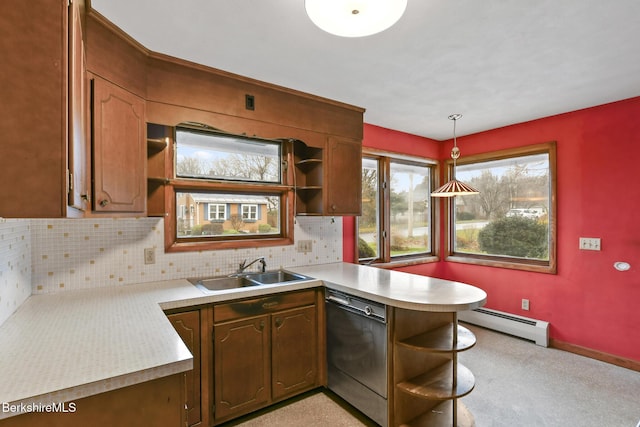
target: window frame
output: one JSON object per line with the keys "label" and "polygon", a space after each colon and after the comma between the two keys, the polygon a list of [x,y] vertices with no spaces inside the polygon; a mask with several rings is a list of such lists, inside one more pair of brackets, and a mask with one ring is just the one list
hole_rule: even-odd
{"label": "window frame", "polygon": [[[291,141],[284,139],[272,139],[262,138],[267,141],[281,143],[281,183],[268,183],[248,181],[176,177],[176,129],[181,128],[193,129],[200,132],[209,131],[218,135],[224,132],[206,125],[182,123],[171,127],[173,143],[169,144],[167,158],[170,178],[164,185],[166,214],[164,219],[165,239],[165,252],[182,252],[210,250],[248,248],[291,245],[294,243],[294,194],[293,187],[289,183],[293,182],[292,169],[285,166],[293,164],[293,154]],[[245,194],[250,195],[266,195],[279,197],[280,217],[280,233],[259,235],[252,234],[242,235],[230,235],[223,238],[199,237],[177,238],[177,209],[176,194],[189,192]],[[228,133],[232,136],[247,137]],[[226,207],[224,212],[228,214]]]}
{"label": "window frame", "polygon": [[354,246],[355,258],[360,264],[371,265],[381,268],[393,268],[439,261],[439,229],[436,215],[438,203],[431,198],[429,213],[430,217],[430,252],[392,257],[390,248],[391,232],[390,189],[391,173],[391,163],[396,162],[427,167],[430,171],[430,191],[436,188],[439,166],[437,160],[433,159],[393,152],[366,148],[363,147],[362,158],[375,159],[378,163],[378,211],[379,216],[378,233],[380,237],[380,245],[378,257],[373,259],[360,259],[358,249],[359,225],[360,217],[355,217],[354,238]]}
{"label": "window frame", "polygon": [[[504,256],[474,254],[455,252],[454,244],[455,240],[454,197],[445,202],[445,261],[487,266],[552,274],[557,274],[557,164],[556,141],[483,153],[457,158],[457,165],[462,165],[539,154],[548,154],[549,160],[549,261],[526,259]],[[447,160],[446,165],[447,180],[451,178],[453,164],[452,160]]]}

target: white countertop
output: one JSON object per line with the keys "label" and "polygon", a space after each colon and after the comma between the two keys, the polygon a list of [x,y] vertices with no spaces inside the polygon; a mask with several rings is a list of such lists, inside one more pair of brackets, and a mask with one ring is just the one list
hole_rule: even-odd
{"label": "white countertop", "polygon": [[422,311],[445,312],[463,311],[477,308],[485,305],[487,294],[480,289],[467,284],[401,272],[345,263],[338,263],[294,268],[290,270],[322,280],[327,287],[396,307]]}
{"label": "white countertop", "polygon": [[[465,284],[345,263],[337,263],[306,267],[296,267],[289,270],[320,279],[279,285],[268,285],[236,289],[205,294],[186,280],[177,280],[73,291],[44,295],[32,295],[0,328],[0,403],[21,404],[66,402],[115,389],[190,370],[193,362],[191,355],[163,312],[165,310],[322,286],[324,280],[329,287],[398,307],[428,311],[462,311],[482,306],[487,298],[483,290]],[[16,414],[0,412],[0,419]]]}

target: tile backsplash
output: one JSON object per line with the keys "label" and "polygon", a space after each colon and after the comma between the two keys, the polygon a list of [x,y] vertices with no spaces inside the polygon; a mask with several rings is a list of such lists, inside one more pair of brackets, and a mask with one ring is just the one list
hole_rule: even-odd
{"label": "tile backsplash", "polygon": [[[312,240],[312,250],[307,253],[297,252],[296,245],[181,253],[164,253],[163,218],[103,219],[33,219],[26,223],[31,233],[31,293],[36,294],[57,292],[66,290],[130,284],[153,281],[212,275],[221,275],[233,273],[242,261],[265,255],[268,269],[342,261],[342,218],[316,217],[297,217],[295,227],[295,240]],[[144,264],[144,248],[155,248],[155,264]]]}
{"label": "tile backsplash", "polygon": [[31,247],[31,237],[30,220],[10,219],[0,219],[0,325],[31,295],[31,266],[32,262]]}

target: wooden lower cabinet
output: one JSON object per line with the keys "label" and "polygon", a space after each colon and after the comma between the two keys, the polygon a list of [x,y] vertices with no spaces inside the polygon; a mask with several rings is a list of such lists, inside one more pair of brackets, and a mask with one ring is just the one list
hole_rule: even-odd
{"label": "wooden lower cabinet", "polygon": [[228,419],[237,414],[246,413],[263,406],[270,401],[269,316],[260,316],[230,322],[214,326],[214,368],[215,420]]}
{"label": "wooden lower cabinet", "polygon": [[316,300],[318,294],[316,290],[307,290],[224,304],[214,306],[213,344],[214,424],[218,424],[248,413],[320,385],[318,312]]}
{"label": "wooden lower cabinet", "polygon": [[272,400],[280,400],[296,393],[316,386],[318,359],[316,307],[312,306],[284,311],[271,316],[272,358]]}
{"label": "wooden lower cabinet", "polygon": [[187,426],[193,426],[200,425],[202,421],[201,400],[201,323],[199,310],[195,310],[185,312],[170,314],[167,316],[173,326],[193,356],[193,370],[186,372],[184,384],[185,389]]}
{"label": "wooden lower cabinet", "polygon": [[65,404],[69,412],[33,412],[0,420],[0,427],[66,427],[111,426],[133,427],[146,426],[184,426],[184,373],[181,373],[79,399]]}

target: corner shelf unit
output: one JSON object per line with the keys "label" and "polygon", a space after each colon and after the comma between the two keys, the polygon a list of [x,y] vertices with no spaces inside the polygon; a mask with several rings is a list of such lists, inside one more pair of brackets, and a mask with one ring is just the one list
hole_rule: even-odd
{"label": "corner shelf unit", "polygon": [[149,123],[147,125],[147,216],[154,217],[152,216],[165,217],[167,210],[165,204],[165,185],[171,181],[168,175],[169,166],[172,160],[171,154],[172,148],[172,136],[171,128],[167,126]]}
{"label": "corner shelf unit", "polygon": [[472,348],[476,342],[475,334],[457,323],[457,313],[423,312],[396,308],[394,312],[393,361],[394,426],[407,427],[474,426],[474,419],[463,404],[457,400],[471,392],[475,384],[475,379],[470,370],[458,362],[458,353]]}
{"label": "corner shelf unit", "polygon": [[295,196],[295,215],[323,215],[323,209],[323,149],[305,145],[302,141],[295,141],[293,152],[294,156],[295,176],[294,186]]}

